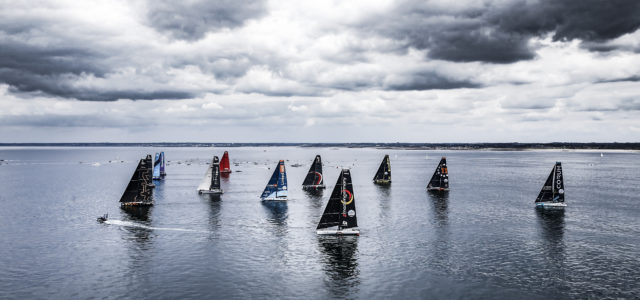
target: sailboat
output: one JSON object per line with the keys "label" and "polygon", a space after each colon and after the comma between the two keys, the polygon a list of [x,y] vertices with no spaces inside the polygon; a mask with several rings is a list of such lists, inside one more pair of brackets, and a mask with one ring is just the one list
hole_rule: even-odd
{"label": "sailboat", "polygon": [[389,155],[385,155],[373,179],[374,183],[379,184],[390,184],[391,182],[391,177],[390,162]]}
{"label": "sailboat", "polygon": [[357,227],[357,220],[354,194],[350,171],[349,169],[342,169],[339,177],[322,216],[317,227],[317,234],[322,235],[359,235],[359,230]]}
{"label": "sailboat", "polygon": [[160,163],[160,176],[164,178],[166,176],[165,167],[165,157],[164,152],[160,152],[160,158],[161,156]]}
{"label": "sailboat", "polygon": [[133,206],[146,206],[153,205],[153,190],[152,175],[153,163],[151,155],[147,155],[146,158],[140,160],[138,165],[135,170],[130,181],[123,194],[120,200],[122,207]]}
{"label": "sailboat", "polygon": [[303,189],[324,189],[325,187],[323,180],[321,156],[317,154],[302,184]]}
{"label": "sailboat", "polygon": [[549,176],[545,182],[535,202],[537,207],[542,208],[563,208],[567,206],[564,202],[564,186],[561,162],[556,162]]}
{"label": "sailboat", "polygon": [[200,185],[198,187],[198,192],[201,194],[205,193],[208,194],[222,194],[223,192],[220,186],[220,177],[219,160],[217,156],[214,156],[212,161],[208,168],[204,178]]}
{"label": "sailboat", "polygon": [[155,153],[155,158],[153,164],[153,180],[158,180],[162,179],[160,171],[161,165],[161,158],[160,153]]}
{"label": "sailboat", "polygon": [[230,165],[229,156],[227,151],[225,151],[222,157],[222,159],[220,163],[220,172],[223,173],[231,173]]}
{"label": "sailboat", "polygon": [[427,190],[432,191],[449,191],[448,169],[446,163],[446,157],[442,157],[432,177],[427,186]]}
{"label": "sailboat", "polygon": [[280,160],[273,173],[260,198],[264,201],[286,201],[288,192],[287,187],[287,180],[285,168],[284,160]]}

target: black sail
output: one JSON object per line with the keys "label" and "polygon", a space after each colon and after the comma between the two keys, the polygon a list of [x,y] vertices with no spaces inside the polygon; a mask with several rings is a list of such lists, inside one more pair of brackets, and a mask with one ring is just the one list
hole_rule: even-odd
{"label": "black sail", "polygon": [[390,162],[389,155],[385,155],[373,179],[374,183],[390,183],[391,181],[391,177]]}
{"label": "black sail", "polygon": [[136,203],[139,204],[152,204],[153,186],[152,182],[153,162],[150,154],[145,159],[141,159],[136,169],[133,174],[131,179],[120,200],[123,205]]}
{"label": "black sail", "polygon": [[212,162],[212,172],[210,190],[220,189],[220,167],[219,158],[216,156],[214,156]]}
{"label": "black sail", "polygon": [[437,167],[431,179],[428,184],[427,189],[432,190],[449,190],[448,170],[446,162],[446,157],[442,157],[440,162]]}
{"label": "black sail", "polygon": [[561,162],[556,162],[552,170],[544,184],[535,202],[564,202],[564,189],[563,176]]}
{"label": "black sail", "polygon": [[357,220],[355,202],[351,177],[350,170],[344,168],[341,172],[324,212],[316,229],[320,229],[337,226],[340,229],[357,227]]}
{"label": "black sail", "polygon": [[322,168],[321,156],[317,154],[303,182],[303,187],[307,186],[308,187],[324,187]]}

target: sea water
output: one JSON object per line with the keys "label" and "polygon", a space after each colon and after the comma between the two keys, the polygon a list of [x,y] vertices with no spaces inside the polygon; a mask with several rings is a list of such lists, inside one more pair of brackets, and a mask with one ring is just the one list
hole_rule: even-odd
{"label": "sea water", "polygon": [[[141,298],[270,298],[287,299],[490,298],[529,299],[640,298],[640,153],[621,152],[557,151],[431,151],[388,149],[272,147],[212,148],[70,147],[0,147],[0,245],[0,298],[29,299],[99,298],[104,299]],[[351,169],[361,237],[337,238],[316,236],[315,229],[340,171],[344,167]],[[140,158],[165,150],[168,176],[155,184],[155,205],[147,210],[123,211],[118,202]],[[538,212],[534,207],[534,201],[556,160],[563,163],[567,207],[564,212]],[[234,172],[222,178],[223,196],[199,195],[196,190],[213,155],[221,156],[225,150],[229,151]],[[289,202],[265,204],[258,199],[280,158],[286,160]],[[326,190],[318,194],[304,192],[300,186],[316,154],[322,155]],[[451,191],[443,195],[427,193],[425,187],[442,155],[447,157]],[[371,181],[385,154],[391,157],[392,183],[389,187],[375,186]],[[98,224],[96,217],[109,213],[108,222]]]}

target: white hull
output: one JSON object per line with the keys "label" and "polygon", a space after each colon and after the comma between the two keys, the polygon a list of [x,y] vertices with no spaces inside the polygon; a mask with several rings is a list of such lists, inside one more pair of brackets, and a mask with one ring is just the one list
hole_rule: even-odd
{"label": "white hull", "polygon": [[359,236],[360,234],[359,229],[357,228],[347,228],[343,229],[329,228],[324,228],[326,229],[321,229],[317,230],[317,234],[320,235],[352,235]]}
{"label": "white hull", "polygon": [[543,208],[562,208],[567,207],[567,204],[560,202],[537,202],[536,205],[536,207]]}
{"label": "white hull", "polygon": [[303,189],[322,189],[326,188],[325,185],[302,185]]}
{"label": "white hull", "polygon": [[262,201],[286,201],[288,200],[286,196],[282,197],[271,197],[261,198]]}
{"label": "white hull", "polygon": [[445,188],[433,187],[428,187],[427,190],[430,191],[449,191],[449,188]]}
{"label": "white hull", "polygon": [[197,191],[201,194],[223,194],[223,190],[221,189],[217,189],[215,190],[199,190]]}

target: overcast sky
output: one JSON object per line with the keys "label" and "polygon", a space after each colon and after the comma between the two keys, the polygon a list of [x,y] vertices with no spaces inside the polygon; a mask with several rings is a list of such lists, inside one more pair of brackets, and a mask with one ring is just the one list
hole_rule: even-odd
{"label": "overcast sky", "polygon": [[0,142],[142,142],[165,141],[221,142],[579,142],[640,141],[640,1],[633,0],[357,1],[196,1],[18,1],[0,0]]}

